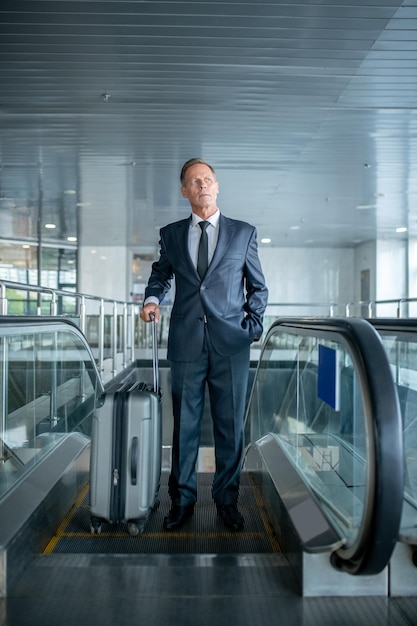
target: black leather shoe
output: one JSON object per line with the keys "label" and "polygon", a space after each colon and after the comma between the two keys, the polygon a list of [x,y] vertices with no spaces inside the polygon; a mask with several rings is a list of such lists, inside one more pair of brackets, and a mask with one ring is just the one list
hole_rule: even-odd
{"label": "black leather shoe", "polygon": [[173,505],[168,515],[164,520],[164,530],[174,530],[179,528],[184,525],[187,520],[193,516],[194,510],[194,504],[186,506]]}
{"label": "black leather shoe", "polygon": [[217,504],[217,511],[219,515],[222,519],[225,526],[234,531],[238,531],[242,529],[244,525],[244,519],[242,515],[238,510],[236,504],[228,505],[221,505]]}

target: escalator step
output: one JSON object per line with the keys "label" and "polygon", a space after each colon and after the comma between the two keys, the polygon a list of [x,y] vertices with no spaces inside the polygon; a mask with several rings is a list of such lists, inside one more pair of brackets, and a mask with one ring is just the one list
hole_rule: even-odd
{"label": "escalator step", "polygon": [[163,530],[163,520],[170,507],[168,492],[168,473],[164,472],[161,479],[159,508],[151,513],[143,533],[135,537],[128,534],[126,524],[111,525],[103,522],[101,534],[90,535],[89,490],[87,485],[47,546],[44,553],[153,554],[220,554],[279,553],[280,549],[275,535],[265,513],[257,488],[246,472],[242,474],[240,490],[239,507],[245,519],[245,526],[242,532],[235,533],[226,529],[218,516],[211,495],[212,474],[198,473],[198,499],[193,517],[179,530],[167,532]]}

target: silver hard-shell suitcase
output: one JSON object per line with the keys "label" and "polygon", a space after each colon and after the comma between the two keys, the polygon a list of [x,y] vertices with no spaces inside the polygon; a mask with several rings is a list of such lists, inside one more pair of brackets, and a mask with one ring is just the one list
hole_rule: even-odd
{"label": "silver hard-shell suitcase", "polygon": [[153,332],[153,386],[145,383],[129,382],[117,385],[106,392],[102,406],[96,412],[93,421],[90,468],[90,513],[92,533],[100,533],[103,521],[111,523],[127,522],[129,534],[136,535],[143,531],[150,512],[159,505],[158,495],[161,471],[162,440],[161,398],[159,384],[156,332],[156,324],[152,320]]}

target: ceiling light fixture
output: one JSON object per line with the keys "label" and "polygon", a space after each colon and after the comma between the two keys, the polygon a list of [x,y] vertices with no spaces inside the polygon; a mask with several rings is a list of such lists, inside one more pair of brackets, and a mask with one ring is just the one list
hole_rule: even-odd
{"label": "ceiling light fixture", "polygon": [[46,225],[45,223],[45,228],[48,229],[54,229],[56,228],[56,224],[51,223],[47,223]]}
{"label": "ceiling light fixture", "polygon": [[67,241],[70,242],[75,242],[77,241],[77,237],[73,236],[69,236],[68,238],[67,236]]}
{"label": "ceiling light fixture", "polygon": [[407,227],[398,227],[397,229],[396,227],[396,232],[399,233],[407,232]]}
{"label": "ceiling light fixture", "polygon": [[261,243],[266,244],[267,244],[271,243],[271,239],[269,238],[262,238],[261,241]]}

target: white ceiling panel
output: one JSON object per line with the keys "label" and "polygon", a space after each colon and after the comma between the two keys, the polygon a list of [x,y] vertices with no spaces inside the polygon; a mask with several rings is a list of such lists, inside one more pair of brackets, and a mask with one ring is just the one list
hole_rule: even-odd
{"label": "white ceiling panel", "polygon": [[[229,216],[249,220],[258,227],[260,237],[269,236],[273,246],[354,246],[363,241],[417,235],[417,5],[411,0],[319,0],[254,2],[220,1],[179,2],[175,1],[3,0],[0,4],[0,221],[3,237],[21,239],[20,216],[25,215],[27,238],[36,235],[36,220],[54,214],[60,222],[54,237],[64,240],[81,224],[79,238],[82,245],[129,245],[135,248],[157,248],[159,226],[188,215],[189,209],[179,191],[179,172],[184,161],[199,155],[215,166],[220,182],[219,207]],[[396,226],[407,226],[406,234],[396,234]]]}

